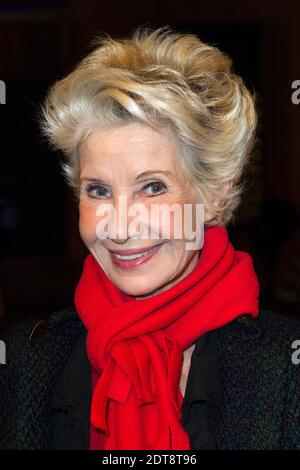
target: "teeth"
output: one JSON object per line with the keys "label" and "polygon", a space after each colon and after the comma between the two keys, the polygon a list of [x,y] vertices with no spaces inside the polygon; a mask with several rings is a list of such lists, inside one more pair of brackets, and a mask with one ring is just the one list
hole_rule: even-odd
{"label": "teeth", "polygon": [[123,260],[132,260],[145,256],[151,252],[152,252],[154,248],[153,249],[146,251],[146,252],[134,255],[129,255],[125,256],[117,254],[112,254],[117,258]]}

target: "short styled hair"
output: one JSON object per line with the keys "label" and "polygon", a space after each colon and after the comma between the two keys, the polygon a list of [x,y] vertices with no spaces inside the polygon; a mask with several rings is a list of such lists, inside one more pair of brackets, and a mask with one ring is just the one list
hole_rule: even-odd
{"label": "short styled hair", "polygon": [[[62,151],[66,158],[62,163],[62,169],[67,181],[78,195],[80,171],[79,152],[80,145],[93,131],[136,123],[146,124],[157,130],[164,126],[170,127],[174,133],[181,165],[188,181],[196,187],[202,202],[209,205],[213,214],[207,225],[228,224],[240,202],[243,186],[241,178],[253,146],[257,119],[253,95],[246,87],[243,81],[232,69],[231,59],[217,48],[203,42],[195,34],[179,33],[168,27],[154,29],[139,27],[126,39],[117,39],[106,36],[96,38],[93,50],[64,78],[53,84],[42,106],[40,119],[42,131],[54,148]],[[230,183],[227,191],[222,190],[223,183]]]}

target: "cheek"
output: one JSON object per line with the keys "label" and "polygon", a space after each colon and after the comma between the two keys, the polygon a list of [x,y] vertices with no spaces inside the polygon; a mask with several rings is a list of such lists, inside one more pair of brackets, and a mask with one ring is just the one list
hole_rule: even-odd
{"label": "cheek", "polygon": [[79,206],[79,230],[82,240],[86,243],[91,243],[97,239],[96,228],[98,220],[99,222],[99,217],[96,216],[96,211],[95,207],[81,203]]}
{"label": "cheek", "polygon": [[[165,203],[162,210],[157,209],[152,212],[150,218],[150,210],[148,211],[151,229],[154,233],[158,233],[162,238],[166,238],[171,240],[175,240],[179,247],[186,239],[186,237],[191,238],[197,228],[196,221],[196,208],[195,204],[178,202],[177,200],[171,203]],[[164,211],[164,217],[162,214]]]}

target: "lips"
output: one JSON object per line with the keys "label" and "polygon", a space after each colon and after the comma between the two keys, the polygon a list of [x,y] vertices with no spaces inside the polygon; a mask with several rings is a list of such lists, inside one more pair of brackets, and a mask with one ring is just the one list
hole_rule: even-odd
{"label": "lips", "polygon": [[[124,270],[130,270],[136,268],[145,263],[153,257],[160,249],[163,244],[162,242],[158,245],[153,246],[155,247],[150,247],[150,252],[147,254],[131,259],[119,258],[119,256],[133,256],[139,254],[145,253],[149,250],[141,249],[143,250],[130,250],[118,251],[118,253],[114,252],[114,253],[110,250],[111,257],[114,264],[120,268]],[[130,254],[126,255],[124,255],[129,252]]]}
{"label": "lips", "polygon": [[113,254],[117,254],[123,256],[127,256],[144,253],[148,251],[161,245],[163,243],[160,243],[160,244],[152,246],[146,247],[140,249],[122,250],[115,250],[109,249],[109,251]]}

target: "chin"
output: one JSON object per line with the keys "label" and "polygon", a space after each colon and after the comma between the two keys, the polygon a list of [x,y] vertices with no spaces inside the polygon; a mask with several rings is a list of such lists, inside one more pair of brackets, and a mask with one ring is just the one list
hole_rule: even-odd
{"label": "chin", "polygon": [[155,295],[159,288],[154,286],[152,289],[147,289],[145,292],[145,289],[137,289],[136,286],[131,288],[127,286],[128,287],[119,286],[120,289],[124,294],[129,295],[135,297],[141,297],[141,298]]}

